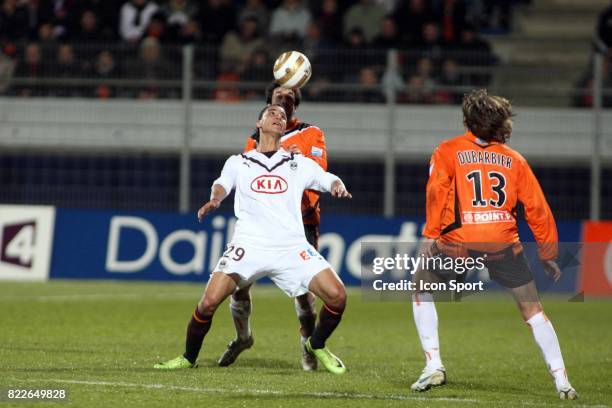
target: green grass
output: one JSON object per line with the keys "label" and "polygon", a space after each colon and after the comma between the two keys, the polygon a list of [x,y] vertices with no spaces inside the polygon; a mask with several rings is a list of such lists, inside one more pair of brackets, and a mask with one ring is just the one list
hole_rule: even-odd
{"label": "green grass", "polygon": [[[292,301],[276,288],[262,285],[255,289],[253,319],[255,346],[229,368],[217,368],[216,360],[234,334],[227,304],[220,306],[200,356],[200,369],[161,373],[151,368],[153,363],[182,354],[186,324],[204,286],[184,284],[52,281],[44,284],[1,282],[0,289],[0,387],[35,388],[65,388],[69,390],[69,405],[82,407],[157,406],[171,407],[276,406],[365,406],[370,407],[405,406],[580,406],[607,405],[612,401],[612,301],[591,301],[575,303],[546,300],[544,306],[555,327],[562,346],[571,381],[580,394],[580,401],[557,401],[554,386],[528,328],[509,301],[490,301],[438,304],[442,354],[448,374],[448,385],[422,394],[414,394],[408,389],[423,368],[423,357],[413,323],[410,304],[406,302],[364,302],[358,289],[351,290],[344,319],[328,345],[348,365],[349,371],[345,376],[334,376],[325,372],[305,373],[300,370],[297,326]],[[36,408],[53,404],[35,403]]]}

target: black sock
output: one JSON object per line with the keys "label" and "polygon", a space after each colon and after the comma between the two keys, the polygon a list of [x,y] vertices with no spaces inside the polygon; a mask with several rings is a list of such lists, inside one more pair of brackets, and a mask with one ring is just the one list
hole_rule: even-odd
{"label": "black sock", "polygon": [[328,306],[324,304],[319,314],[319,321],[315,328],[310,340],[311,347],[314,349],[324,348],[326,341],[341,321],[343,310],[339,311],[335,311]]}
{"label": "black sock", "polygon": [[204,338],[212,325],[212,316],[204,316],[199,312],[197,306],[188,325],[187,329],[185,351],[183,356],[193,364],[196,360],[199,354]]}
{"label": "black sock", "polygon": [[302,315],[298,317],[300,324],[300,332],[303,337],[307,338],[312,336],[314,332],[315,328],[316,318],[316,313],[306,315]]}

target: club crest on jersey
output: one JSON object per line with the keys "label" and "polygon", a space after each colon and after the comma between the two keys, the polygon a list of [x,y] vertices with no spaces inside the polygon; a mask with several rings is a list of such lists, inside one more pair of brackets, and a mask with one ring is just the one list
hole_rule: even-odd
{"label": "club crest on jersey", "polygon": [[276,175],[263,175],[256,178],[252,181],[251,186],[252,191],[259,193],[268,194],[278,194],[283,193],[288,190],[288,185],[286,181],[281,177]]}
{"label": "club crest on jersey", "polygon": [[290,169],[293,170],[297,170],[298,165],[297,162],[293,161],[291,161],[290,164]]}

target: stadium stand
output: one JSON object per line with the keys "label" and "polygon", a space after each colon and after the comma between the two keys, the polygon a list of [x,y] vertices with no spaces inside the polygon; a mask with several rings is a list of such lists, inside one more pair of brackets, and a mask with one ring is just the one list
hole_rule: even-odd
{"label": "stadium stand", "polygon": [[[464,91],[480,85],[511,98],[518,106],[590,106],[590,94],[584,90],[591,84],[590,45],[597,15],[610,3],[605,0],[549,0],[529,1],[443,0],[352,1],[344,0],[313,0],[308,3],[295,0],[247,0],[241,3],[228,0],[165,0],[87,0],[81,1],[3,0],[0,9],[0,96],[12,98],[52,97],[67,98],[178,100],[182,95],[182,45],[193,44],[195,49],[193,98],[226,102],[263,99],[263,87],[269,80],[273,58],[287,48],[302,49],[310,58],[316,71],[304,92],[304,101],[381,104],[387,101],[381,85],[393,84],[399,104],[459,104]],[[176,210],[180,161],[172,153],[123,153],[25,152],[4,151],[0,156],[0,172],[3,182],[0,200],[5,203],[45,203],[71,207]],[[342,175],[356,197],[352,203],[324,200],[323,205],[331,211],[382,213],[385,166],[380,157],[356,160],[331,154],[330,169]],[[533,165],[558,219],[588,219],[588,204],[571,198],[589,196],[589,163],[549,163]],[[395,206],[397,215],[423,215],[424,191],[427,169],[422,157],[396,163],[396,189]],[[218,152],[200,152],[191,160],[191,207],[197,207],[223,162]],[[602,217],[612,218],[612,186],[603,182]],[[296,33],[274,20],[279,13],[289,14],[301,27]],[[388,49],[398,49],[398,72],[388,71]],[[603,181],[612,176],[611,168],[604,168]],[[611,82],[606,68],[606,87]],[[608,97],[603,105],[612,106]]]}

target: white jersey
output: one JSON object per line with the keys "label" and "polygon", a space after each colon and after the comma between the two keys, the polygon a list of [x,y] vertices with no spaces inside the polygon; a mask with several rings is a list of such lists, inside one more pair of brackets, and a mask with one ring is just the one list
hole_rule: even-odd
{"label": "white jersey", "polygon": [[316,162],[303,156],[280,149],[269,158],[253,149],[247,153],[234,155],[227,159],[220,176],[214,183],[223,186],[228,194],[235,188],[234,209],[237,221],[231,242],[243,242],[255,247],[274,249],[290,248],[306,243],[301,211],[301,201],[304,190],[311,189],[329,193],[333,182],[340,179],[336,176],[323,170]]}

